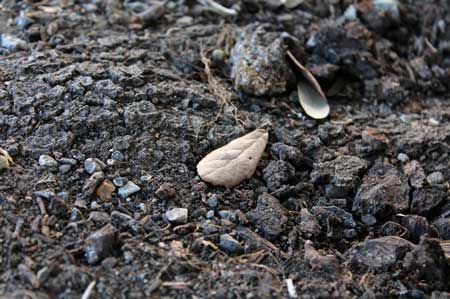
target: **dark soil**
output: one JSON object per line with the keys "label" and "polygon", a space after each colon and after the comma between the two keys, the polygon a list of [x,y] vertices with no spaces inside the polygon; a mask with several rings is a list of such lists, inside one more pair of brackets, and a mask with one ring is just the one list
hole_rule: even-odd
{"label": "dark soil", "polygon": [[[291,278],[298,298],[450,298],[450,268],[448,258],[450,231],[449,163],[450,145],[450,2],[443,0],[404,1],[387,12],[370,1],[336,0],[307,1],[294,9],[285,9],[275,0],[221,1],[227,8],[237,3],[241,9],[236,17],[220,16],[194,1],[169,1],[163,5],[149,1],[4,1],[0,2],[0,147],[7,150],[16,164],[0,172],[0,298],[122,298],[289,298],[295,295],[287,286]],[[202,183],[196,172],[196,165],[208,152],[263,125],[269,130],[270,140],[254,176],[231,190]],[[284,54],[288,48],[317,78],[328,97],[332,112],[326,120],[316,122],[304,114],[295,91],[295,69]],[[347,8],[354,3],[355,15]]]}

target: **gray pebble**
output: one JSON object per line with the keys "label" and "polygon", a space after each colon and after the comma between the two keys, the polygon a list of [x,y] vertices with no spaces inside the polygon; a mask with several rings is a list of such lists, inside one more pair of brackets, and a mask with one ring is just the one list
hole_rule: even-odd
{"label": "gray pebble", "polygon": [[126,263],[130,263],[132,262],[134,258],[134,254],[130,251],[124,251],[123,256],[124,260]]}
{"label": "gray pebble", "polygon": [[361,221],[365,224],[369,226],[372,226],[376,224],[377,222],[377,221],[376,217],[370,214],[366,214],[361,217]]}
{"label": "gray pebble", "polygon": [[108,213],[96,211],[94,211],[89,214],[89,219],[95,222],[100,223],[108,223],[111,219],[111,218]]}
{"label": "gray pebble", "polygon": [[375,239],[367,240],[357,244],[345,252],[344,256],[349,264],[349,268],[354,272],[364,273],[369,270],[377,273],[381,273],[393,268],[396,264],[402,260],[405,253],[413,249],[414,245],[410,242],[402,238],[394,236],[388,236]]}
{"label": "gray pebble", "polygon": [[105,258],[101,263],[101,265],[104,269],[111,270],[117,263],[117,259],[113,257],[107,257],[109,258]]}
{"label": "gray pebble", "polygon": [[219,216],[223,219],[225,219],[231,222],[237,222],[237,216],[235,212],[234,211],[226,210],[222,210],[218,212]]}
{"label": "gray pebble", "polygon": [[124,161],[125,158],[122,152],[118,151],[114,151],[111,156],[111,157],[113,160],[121,162]]}
{"label": "gray pebble", "polygon": [[0,48],[5,48],[12,51],[21,50],[26,50],[29,48],[26,42],[23,40],[14,36],[6,34],[0,34]]}
{"label": "gray pebble", "polygon": [[87,239],[86,242],[85,256],[89,264],[95,264],[107,257],[112,256],[114,249],[117,245],[118,241],[117,234],[117,230],[111,225],[109,224],[104,227],[90,235]]}
{"label": "gray pebble", "polygon": [[66,201],[69,199],[69,193],[64,191],[60,191],[62,192],[57,193],[57,196],[62,199]]}
{"label": "gray pebble", "polygon": [[15,20],[16,26],[20,29],[24,29],[28,27],[29,25],[33,23],[33,21],[32,19],[25,16],[23,12],[21,12],[20,16],[18,16]]}
{"label": "gray pebble", "polygon": [[214,210],[211,210],[207,212],[206,217],[207,219],[211,219],[214,218]]}
{"label": "gray pebble", "polygon": [[213,223],[209,220],[207,220],[201,224],[202,232],[207,235],[209,234],[213,234],[218,232],[219,227]]}
{"label": "gray pebble", "polygon": [[445,179],[442,173],[438,171],[437,171],[428,175],[426,179],[428,183],[428,184],[432,185],[436,185],[444,183]]}
{"label": "gray pebble", "polygon": [[175,208],[168,210],[165,214],[166,218],[171,222],[176,223],[186,223],[188,219],[188,210],[185,208]]}
{"label": "gray pebble", "polygon": [[39,158],[39,165],[47,167],[56,167],[58,166],[58,162],[52,157],[48,155],[41,155]]}
{"label": "gray pebble", "polygon": [[95,172],[102,171],[106,166],[103,162],[96,158],[89,158],[85,160],[84,167],[86,172],[90,174],[92,174]]}
{"label": "gray pebble", "polygon": [[228,234],[222,234],[220,237],[220,247],[227,252],[232,253],[239,253],[243,252],[243,248],[241,244],[238,241]]}
{"label": "gray pebble", "polygon": [[59,166],[59,170],[61,174],[64,174],[69,172],[71,168],[71,165],[67,164],[63,164]]}
{"label": "gray pebble", "polygon": [[83,219],[83,218],[82,214],[80,210],[76,208],[72,208],[71,212],[70,213],[70,220],[71,222],[75,222]]}
{"label": "gray pebble", "polygon": [[77,160],[70,158],[63,158],[59,159],[60,164],[65,164],[73,166],[77,164]]}
{"label": "gray pebble", "polygon": [[215,196],[211,196],[213,197],[208,198],[207,203],[208,201],[208,205],[212,208],[213,208],[217,207],[219,202],[217,197]]}
{"label": "gray pebble", "polygon": [[95,210],[100,208],[101,206],[98,202],[94,201],[92,203],[91,201],[90,208],[91,210]]}
{"label": "gray pebble", "polygon": [[109,166],[113,166],[117,164],[119,162],[113,159],[107,159],[106,164]]}
{"label": "gray pebble", "polygon": [[118,193],[121,198],[124,199],[137,192],[141,190],[141,188],[137,185],[131,181],[128,181],[126,184],[118,189]]}
{"label": "gray pebble", "polygon": [[32,194],[37,197],[41,197],[46,199],[50,199],[55,197],[55,192],[51,189],[48,189],[44,190],[36,191]]}
{"label": "gray pebble", "polygon": [[405,154],[403,153],[399,153],[397,157],[397,158],[400,162],[405,163],[409,161],[409,157]]}
{"label": "gray pebble", "polygon": [[122,177],[118,177],[113,179],[113,183],[116,187],[120,187],[124,186],[127,180],[128,179],[126,179]]}
{"label": "gray pebble", "polygon": [[357,231],[354,229],[345,229],[343,232],[345,239],[346,239],[350,240],[355,238],[357,235]]}

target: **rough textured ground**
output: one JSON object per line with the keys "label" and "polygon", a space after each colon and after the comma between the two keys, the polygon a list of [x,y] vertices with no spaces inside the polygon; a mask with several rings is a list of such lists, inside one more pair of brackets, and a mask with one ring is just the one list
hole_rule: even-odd
{"label": "rough textured ground", "polygon": [[[354,1],[309,1],[290,11],[273,0],[221,1],[225,5],[240,4],[238,17],[226,17],[207,11],[195,1],[170,1],[164,6],[149,2],[89,1],[4,1],[0,5],[0,147],[9,151],[16,164],[0,173],[0,298],[80,298],[85,291],[92,298],[290,298],[286,280],[292,279],[298,298],[450,298],[448,250],[450,237],[449,165],[450,117],[450,7],[447,1],[403,1],[398,11],[384,12],[365,0],[355,6],[357,15],[343,14]],[[232,189],[209,186],[197,177],[195,166],[208,152],[264,124],[270,133],[269,143],[253,178]],[[315,121],[304,115],[293,86],[295,70],[283,53],[288,48],[315,74],[329,98],[332,114],[324,121]],[[127,197],[133,185],[115,189],[130,181],[141,189]],[[23,41],[15,44],[10,42],[11,35]],[[250,66],[238,65],[243,58]]]}

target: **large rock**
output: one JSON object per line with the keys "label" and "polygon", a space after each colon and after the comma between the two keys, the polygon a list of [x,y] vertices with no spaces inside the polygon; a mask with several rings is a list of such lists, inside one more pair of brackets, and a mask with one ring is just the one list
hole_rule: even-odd
{"label": "large rock", "polygon": [[283,231],[283,225],[287,222],[286,211],[281,205],[278,200],[278,199],[266,193],[259,196],[256,208],[248,213],[247,214],[249,219],[258,229],[263,236],[270,240],[276,239]]}
{"label": "large rock", "polygon": [[295,76],[286,59],[286,54],[284,49],[282,40],[279,33],[270,31],[270,25],[251,24],[244,29],[237,38],[237,42],[231,53],[230,59],[231,69],[231,77],[237,90],[256,96],[266,96],[284,93],[287,89],[287,87],[295,82]]}
{"label": "large rock", "polygon": [[368,162],[355,156],[342,155],[331,161],[323,162],[314,164],[314,169],[311,174],[311,178],[314,183],[330,183],[339,188],[346,190],[350,190],[356,187],[356,186],[360,180],[359,175],[368,167]]}
{"label": "large rock", "polygon": [[443,239],[444,240],[450,240],[450,218],[439,218],[432,223],[436,230],[437,230],[439,238]]}
{"label": "large rock", "polygon": [[292,181],[295,176],[295,168],[289,163],[284,161],[278,160],[273,160],[264,168],[263,173],[263,177],[270,191],[273,192]]}
{"label": "large rock", "polygon": [[365,178],[356,195],[353,204],[353,210],[358,216],[367,215],[372,215],[380,219],[386,218],[390,217],[393,213],[402,213],[407,212],[409,205],[409,193],[410,189],[407,180],[401,176],[393,166],[388,164],[378,164],[373,167]]}
{"label": "large rock", "polygon": [[362,242],[352,247],[345,253],[345,257],[347,260],[348,265],[352,271],[361,273],[369,271],[373,271],[379,273],[387,271],[390,269],[403,259],[406,254],[414,248],[414,245],[410,242],[402,238],[394,236],[388,236]]}
{"label": "large rock", "polygon": [[433,239],[423,238],[417,247],[406,255],[404,261],[405,273],[413,276],[418,281],[427,281],[435,289],[449,289],[449,285],[448,278],[450,274],[450,266],[438,241]]}

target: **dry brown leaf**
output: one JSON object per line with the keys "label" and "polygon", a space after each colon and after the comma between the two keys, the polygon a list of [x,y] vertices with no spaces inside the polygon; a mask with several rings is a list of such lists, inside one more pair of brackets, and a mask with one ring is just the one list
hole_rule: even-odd
{"label": "dry brown leaf", "polygon": [[234,140],[222,147],[211,152],[198,163],[197,168],[198,173],[203,180],[217,186],[234,187],[246,179],[250,178],[254,173],[268,141],[268,132],[262,129],[258,129],[250,133]]}
{"label": "dry brown leaf", "polygon": [[308,69],[303,66],[292,54],[288,49],[287,54],[294,63],[298,68],[305,79],[306,77],[306,81],[297,81],[297,87],[300,104],[301,104],[305,112],[311,117],[317,119],[322,119],[327,117],[330,111],[330,108],[327,101],[326,97],[319,84],[315,78]]}

